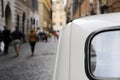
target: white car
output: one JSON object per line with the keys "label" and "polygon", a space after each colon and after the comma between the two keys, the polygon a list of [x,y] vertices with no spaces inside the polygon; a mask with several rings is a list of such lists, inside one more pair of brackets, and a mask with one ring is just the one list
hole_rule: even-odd
{"label": "white car", "polygon": [[58,48],[57,52],[55,65],[54,70],[53,80],[120,80],[120,13],[109,13],[111,14],[107,14],[92,16],[81,18],[74,20],[65,27],[62,31],[60,36]]}

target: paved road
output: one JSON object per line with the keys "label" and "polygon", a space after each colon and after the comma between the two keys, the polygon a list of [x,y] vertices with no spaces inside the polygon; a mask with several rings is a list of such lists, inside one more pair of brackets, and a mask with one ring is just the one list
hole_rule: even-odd
{"label": "paved road", "polygon": [[17,57],[15,57],[15,52],[12,46],[9,49],[9,54],[5,56],[1,55],[0,58],[0,80],[52,80],[53,70],[54,63],[55,59],[57,43],[57,41],[51,41],[47,43],[45,42],[38,42],[36,45],[35,56],[29,56],[31,55],[30,48],[28,43],[24,43],[21,48],[20,53],[21,54]]}

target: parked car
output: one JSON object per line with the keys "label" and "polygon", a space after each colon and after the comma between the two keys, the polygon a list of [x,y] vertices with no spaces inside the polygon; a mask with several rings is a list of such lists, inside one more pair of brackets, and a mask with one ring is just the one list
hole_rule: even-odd
{"label": "parked car", "polygon": [[120,13],[111,13],[107,14],[103,14],[92,16],[76,19],[71,22],[72,23],[67,24],[65,28],[62,31],[60,35],[56,59],[54,70],[53,80],[120,80],[120,37]]}

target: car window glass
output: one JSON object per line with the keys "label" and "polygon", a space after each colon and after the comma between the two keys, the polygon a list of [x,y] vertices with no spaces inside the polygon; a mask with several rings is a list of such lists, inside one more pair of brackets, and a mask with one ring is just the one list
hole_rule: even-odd
{"label": "car window glass", "polygon": [[96,65],[96,52],[93,45],[91,45],[91,50],[90,59],[91,65],[90,63],[91,71],[94,72],[95,71]]}
{"label": "car window glass", "polygon": [[98,34],[92,39],[91,44],[90,59],[91,73],[96,77],[109,78],[113,77],[111,78],[120,78],[120,31],[106,31],[108,32],[103,32]]}

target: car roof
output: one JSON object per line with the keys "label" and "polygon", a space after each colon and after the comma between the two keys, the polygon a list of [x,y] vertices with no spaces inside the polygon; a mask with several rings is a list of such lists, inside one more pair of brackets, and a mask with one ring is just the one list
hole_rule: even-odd
{"label": "car roof", "polygon": [[82,18],[80,18],[73,20],[72,24],[73,24],[74,27],[75,25],[83,29],[88,30],[93,30],[91,31],[98,29],[107,27],[116,26],[120,26],[120,12],[116,13],[101,14],[92,16],[90,16]]}

